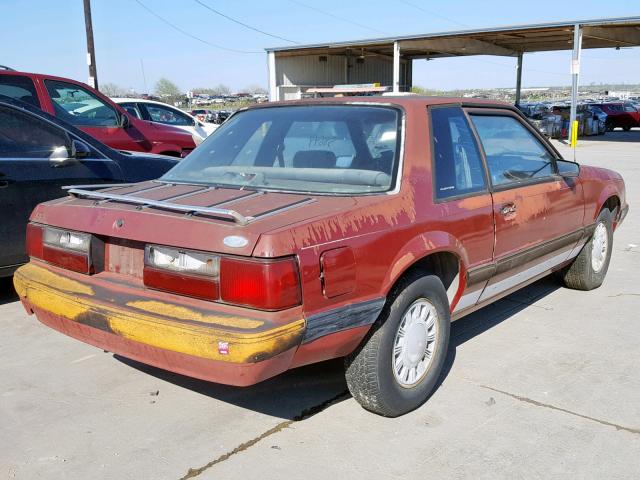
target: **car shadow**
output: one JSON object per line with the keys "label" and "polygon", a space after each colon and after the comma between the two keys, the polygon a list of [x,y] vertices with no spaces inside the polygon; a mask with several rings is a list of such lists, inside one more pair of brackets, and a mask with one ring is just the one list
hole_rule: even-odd
{"label": "car shadow", "polygon": [[[227,403],[275,417],[288,420],[297,420],[308,416],[321,410],[328,405],[343,401],[350,397],[344,377],[343,363],[342,358],[302,367],[288,371],[276,377],[249,387],[235,387],[207,382],[163,370],[117,355],[113,355],[117,360],[140,371],[177,386]],[[560,287],[559,283],[552,277],[546,277],[496,302],[453,323],[451,328],[450,347],[442,372],[434,391],[445,381],[455,361],[457,347],[512,317],[535,302],[545,297]]]}
{"label": "car shadow", "polygon": [[13,277],[0,278],[0,305],[14,302],[20,299],[16,292],[13,285]]}

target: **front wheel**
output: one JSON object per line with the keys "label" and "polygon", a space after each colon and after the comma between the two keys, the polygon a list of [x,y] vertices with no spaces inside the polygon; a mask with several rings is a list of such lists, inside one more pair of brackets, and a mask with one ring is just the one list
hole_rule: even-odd
{"label": "front wheel", "polygon": [[449,305],[443,284],[437,276],[413,275],[395,289],[395,296],[389,300],[368,336],[358,349],[346,359],[346,377],[348,388],[355,399],[366,409],[384,416],[393,417],[409,412],[425,402],[435,387],[443,367],[449,343],[450,321]]}
{"label": "front wheel", "polygon": [[609,266],[613,242],[613,229],[612,224],[613,214],[605,207],[600,213],[596,221],[595,229],[591,238],[584,246],[579,254],[571,264],[560,273],[561,277],[565,285],[570,288],[581,290],[591,290],[600,286],[603,282]]}

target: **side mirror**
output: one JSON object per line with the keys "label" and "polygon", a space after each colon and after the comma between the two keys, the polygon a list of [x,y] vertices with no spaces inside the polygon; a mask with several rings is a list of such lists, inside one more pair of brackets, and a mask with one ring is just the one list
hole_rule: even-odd
{"label": "side mirror", "polygon": [[124,114],[120,114],[119,123],[119,127],[125,129],[129,128],[131,124],[130,120],[128,116]]}
{"label": "side mirror", "polygon": [[78,140],[73,139],[71,145],[71,157],[78,160],[86,158],[90,156],[91,150],[89,146],[83,142]]}
{"label": "side mirror", "polygon": [[85,143],[78,140],[72,140],[70,147],[64,146],[56,147],[48,158],[54,168],[58,168],[76,164],[80,160],[89,157],[91,153],[90,147]]}
{"label": "side mirror", "polygon": [[559,175],[565,178],[574,178],[579,176],[580,172],[580,166],[578,163],[564,160],[557,160],[558,172]]}

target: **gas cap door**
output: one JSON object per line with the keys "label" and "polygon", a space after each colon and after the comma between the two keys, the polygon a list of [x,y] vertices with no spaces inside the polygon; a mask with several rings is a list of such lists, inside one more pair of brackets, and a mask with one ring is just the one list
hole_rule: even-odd
{"label": "gas cap door", "polygon": [[328,250],[322,253],[320,258],[321,278],[323,293],[326,298],[332,298],[355,291],[356,281],[356,264],[353,252],[350,247],[341,247],[332,250]]}

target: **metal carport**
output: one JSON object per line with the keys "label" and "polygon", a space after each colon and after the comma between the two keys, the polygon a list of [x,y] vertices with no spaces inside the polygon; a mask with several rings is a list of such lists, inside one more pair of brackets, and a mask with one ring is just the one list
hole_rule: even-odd
{"label": "metal carport", "polygon": [[491,55],[517,57],[516,90],[516,103],[520,101],[523,57],[525,53],[549,51],[573,50],[571,66],[572,92],[571,126],[576,114],[581,49],[630,47],[640,45],[640,17],[624,17],[534,24],[392,37],[267,49],[269,73],[269,88],[271,101],[298,97],[306,88],[358,83],[378,83],[392,87],[393,92],[410,91],[412,84],[412,60],[475,55]]}

